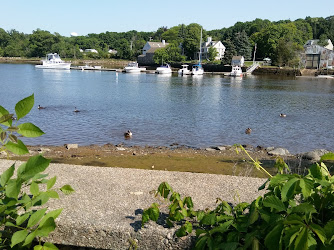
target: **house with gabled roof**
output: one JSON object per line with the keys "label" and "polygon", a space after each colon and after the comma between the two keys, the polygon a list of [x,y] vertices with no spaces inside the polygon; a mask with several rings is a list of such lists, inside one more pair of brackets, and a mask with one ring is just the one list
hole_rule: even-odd
{"label": "house with gabled roof", "polygon": [[214,41],[213,42],[212,37],[208,37],[206,42],[203,42],[202,45],[202,58],[208,59],[209,57],[209,48],[215,48],[217,52],[217,57],[216,55],[215,60],[221,60],[224,56],[226,48],[222,43],[221,41]]}
{"label": "house with gabled roof", "polygon": [[327,41],[327,45],[323,46],[319,45],[319,40],[308,40],[304,46],[305,51],[304,58],[304,63],[306,68],[311,69],[329,68],[333,68],[334,66],[334,57],[333,44],[329,38]]}
{"label": "house with gabled roof", "polygon": [[139,55],[137,59],[137,62],[142,65],[146,65],[155,64],[153,57],[156,50],[163,48],[165,48],[170,43],[166,43],[165,40],[162,40],[162,42],[152,42],[150,41],[145,44],[142,50],[142,55]]}

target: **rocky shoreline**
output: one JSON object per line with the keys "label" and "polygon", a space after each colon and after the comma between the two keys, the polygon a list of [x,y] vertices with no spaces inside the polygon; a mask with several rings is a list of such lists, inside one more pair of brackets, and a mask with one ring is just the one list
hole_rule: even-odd
{"label": "rocky shoreline", "polygon": [[[158,147],[148,146],[126,146],[121,144],[117,145],[110,144],[100,145],[80,146],[77,144],[66,144],[62,146],[27,146],[31,154],[23,156],[7,155],[3,152],[0,156],[3,159],[25,160],[29,157],[36,154],[41,154],[45,157],[51,159],[53,163],[59,163],[106,167],[114,167],[142,169],[203,173],[246,176],[261,177],[265,177],[253,169],[246,154],[242,152],[236,153],[236,147],[231,145],[215,146],[204,148],[195,148],[182,145],[174,144],[168,147],[162,146]],[[321,156],[329,152],[328,150],[320,149],[293,155],[285,148],[266,147],[247,145],[243,145],[252,158],[260,161],[269,172],[275,173],[274,165],[277,157],[283,158],[293,172],[300,173],[308,166],[313,163],[319,161]]]}

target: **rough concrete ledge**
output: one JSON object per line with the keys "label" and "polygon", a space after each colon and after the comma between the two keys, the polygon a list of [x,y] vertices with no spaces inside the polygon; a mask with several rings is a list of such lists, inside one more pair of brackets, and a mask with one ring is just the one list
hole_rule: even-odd
{"label": "rough concrete ledge", "polygon": [[[139,249],[190,249],[194,241],[193,237],[178,238],[174,236],[175,229],[169,229],[164,226],[151,222],[141,228],[141,218],[143,210],[158,200],[149,191],[156,190],[161,182],[167,181],[174,190],[185,196],[191,196],[196,209],[214,208],[217,197],[232,203],[243,201],[250,202],[261,194],[256,189],[264,183],[265,179],[205,174],[149,170],[110,168],[57,164],[51,164],[47,171],[52,178],[55,174],[57,178],[56,188],[69,183],[76,191],[73,195],[67,196],[61,195],[60,200],[53,200],[48,203],[49,209],[63,208],[63,212],[57,219],[57,228],[47,239],[57,244],[106,249],[128,249],[135,246]],[[0,173],[12,165],[14,161],[0,160]]]}

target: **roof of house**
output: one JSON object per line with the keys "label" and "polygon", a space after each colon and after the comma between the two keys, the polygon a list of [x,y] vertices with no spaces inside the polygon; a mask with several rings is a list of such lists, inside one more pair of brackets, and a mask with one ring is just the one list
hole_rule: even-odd
{"label": "roof of house", "polygon": [[148,53],[153,53],[158,49],[166,47],[168,44],[169,46],[169,43],[155,42],[147,42],[150,46],[151,48],[145,52]]}
{"label": "roof of house", "polygon": [[233,55],[232,60],[240,60],[244,58],[243,56],[234,56]]}

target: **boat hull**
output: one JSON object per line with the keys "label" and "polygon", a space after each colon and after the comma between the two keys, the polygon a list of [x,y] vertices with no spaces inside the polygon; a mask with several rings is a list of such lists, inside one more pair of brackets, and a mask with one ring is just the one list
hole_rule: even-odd
{"label": "boat hull", "polygon": [[171,74],[172,72],[173,71],[169,68],[157,68],[156,71],[156,73],[161,74]]}
{"label": "boat hull", "polygon": [[124,69],[126,73],[140,73],[141,71],[141,69],[139,68],[135,68],[125,67]]}
{"label": "boat hull", "polygon": [[70,69],[71,63],[49,63],[51,64],[35,65],[36,68],[43,69]]}

